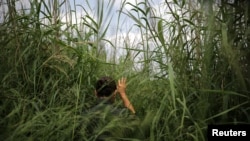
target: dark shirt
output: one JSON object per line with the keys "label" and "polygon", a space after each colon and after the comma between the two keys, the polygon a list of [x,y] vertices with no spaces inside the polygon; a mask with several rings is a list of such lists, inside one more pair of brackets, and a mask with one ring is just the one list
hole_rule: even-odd
{"label": "dark shirt", "polygon": [[[97,104],[92,108],[90,108],[85,115],[87,120],[88,118],[87,134],[93,136],[95,141],[102,140],[110,140],[110,139],[115,137],[116,136],[121,137],[123,133],[127,127],[131,122],[132,124],[131,120],[129,120],[131,116],[130,111],[126,108],[116,106],[115,104],[111,102],[107,99],[99,99],[101,98],[97,99]],[[116,133],[116,132],[120,130],[123,132]]]}
{"label": "dark shirt", "polygon": [[88,113],[96,114],[100,114],[102,113],[109,116],[126,117],[129,115],[129,111],[128,109],[123,107],[119,107],[115,105],[107,99],[103,99],[99,98],[97,100],[96,106],[92,107],[94,108],[89,109]]}

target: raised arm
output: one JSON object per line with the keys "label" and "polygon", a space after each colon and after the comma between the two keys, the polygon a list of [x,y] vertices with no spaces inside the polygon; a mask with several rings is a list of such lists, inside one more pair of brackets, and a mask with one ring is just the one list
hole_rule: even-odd
{"label": "raised arm", "polygon": [[118,93],[119,93],[121,98],[122,98],[125,108],[126,106],[134,115],[135,113],[135,111],[133,106],[129,100],[126,94],[126,78],[122,78],[118,80],[117,89]]}

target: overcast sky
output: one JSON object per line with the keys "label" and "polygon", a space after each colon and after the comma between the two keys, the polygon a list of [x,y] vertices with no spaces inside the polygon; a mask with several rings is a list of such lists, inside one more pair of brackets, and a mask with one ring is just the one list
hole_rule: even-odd
{"label": "overcast sky", "polygon": [[[128,12],[128,11],[132,12],[131,9],[132,8],[129,4],[125,4],[123,11],[124,13],[120,15],[120,20],[118,20],[119,12],[120,9],[121,11],[121,6],[123,2],[130,3],[136,6],[136,3],[139,3],[146,0],[114,0],[114,4],[111,9],[107,9],[107,5],[111,0],[102,0],[104,2],[104,22],[103,27],[104,29],[106,25],[110,20],[111,22],[109,27],[105,38],[112,42],[116,45],[117,48],[121,47],[122,49],[124,46],[124,42],[127,42],[129,45],[134,46],[138,46],[138,43],[141,42],[141,36],[137,26],[134,26],[135,22],[125,14],[123,14]],[[86,12],[95,19],[97,19],[97,9],[98,5],[97,3],[101,1],[101,0],[68,0],[65,2],[69,2],[71,10],[74,10],[70,13],[72,13],[72,23],[75,24],[80,24],[80,21],[86,16]],[[154,10],[154,11],[157,17],[158,16],[163,17],[165,11],[162,7],[164,0],[148,0],[148,1]],[[29,9],[30,5],[29,4],[29,0],[20,0],[16,2],[16,8],[19,9],[22,7],[26,9]],[[65,10],[63,5],[60,13],[61,15],[61,20],[66,23],[67,10]],[[5,11],[6,13],[7,7],[5,3],[5,7],[2,3],[2,5],[0,5],[0,21],[2,18]],[[117,32],[117,27],[118,21],[120,22],[118,27],[118,31]],[[52,2],[54,1],[48,0],[44,0],[48,2]],[[1,2],[6,2],[6,0],[1,0]],[[59,0],[59,2],[63,2],[63,0]],[[115,39],[117,44],[115,44]]]}
{"label": "overcast sky", "polygon": [[[119,14],[119,10],[121,10],[121,6],[124,1],[128,3],[128,2],[133,4],[134,5],[143,1],[145,0],[114,0],[114,4],[110,11],[107,9],[107,5],[109,2],[109,0],[103,0],[105,4],[104,5],[105,10],[104,11],[104,18],[105,24],[103,24],[103,28],[105,28],[106,24],[111,20],[110,27],[109,25],[108,31],[105,38],[112,42],[117,48],[122,47],[120,48],[124,47],[124,39],[130,45],[134,46],[138,46],[138,43],[141,42],[141,36],[137,26],[134,26],[135,22],[125,14],[123,14],[129,11],[131,12],[132,6],[128,5],[130,4],[125,4],[125,6],[123,10],[124,13],[119,16],[121,16],[119,21],[118,32],[117,30],[118,18]],[[82,0],[75,0],[71,5],[71,9],[75,9],[74,5],[77,5],[76,10],[76,12],[77,18],[71,18],[77,20],[78,24],[81,20],[81,17],[83,17],[86,15],[86,11],[95,19],[97,19],[97,7],[98,0],[89,0],[89,6],[86,1]],[[162,8],[162,6],[164,2],[164,0],[149,0],[150,4],[153,8],[156,15],[156,16],[160,16],[163,17],[164,13],[164,8]],[[73,21],[73,23],[76,23],[76,21]],[[115,39],[117,41],[116,44],[115,43]],[[84,7],[84,11],[82,7]]]}
{"label": "overcast sky", "polygon": [[[104,18],[106,22],[106,25],[111,19],[111,24],[110,25],[108,35],[111,36],[116,32],[116,28],[118,21],[119,10],[121,9],[121,4],[125,1],[131,3],[135,5],[143,0],[115,0],[114,5],[111,9],[110,13],[106,7],[105,9],[106,6],[103,7],[105,8],[104,13]],[[97,8],[97,4],[98,0],[89,0],[90,7],[88,6],[86,1],[82,0],[75,0],[75,4],[77,5],[81,5],[82,6],[87,10],[88,14],[92,15],[95,20],[97,18],[97,14],[96,12]],[[121,30],[121,32],[125,32],[127,33],[133,25],[134,23],[129,17],[124,14],[121,14],[120,21],[120,25],[119,30]],[[151,5],[154,7],[157,13],[162,13],[164,12],[159,10],[161,10],[160,7],[161,3],[165,0],[150,0]],[[79,6],[76,7],[76,12],[78,23],[80,18],[80,17],[84,17],[85,13],[86,14],[84,10]],[[123,10],[123,12],[130,11],[132,7],[128,4],[125,4],[125,6]],[[102,0],[104,1],[104,3],[108,4],[109,2],[109,0]],[[72,2],[71,8],[74,9],[73,4],[74,1],[70,1]],[[77,22],[75,21],[74,21],[75,23]],[[72,18],[75,19],[77,18]]]}
{"label": "overcast sky", "polygon": [[[76,24],[76,21],[80,22],[82,17],[84,17],[86,14],[87,11],[90,16],[91,14],[95,20],[97,17],[97,12],[96,14],[97,8],[97,3],[101,1],[101,0],[70,0],[66,1],[69,2],[71,6],[71,9],[76,11],[75,16],[73,12],[72,19],[73,24]],[[135,4],[134,5],[141,2],[145,0],[114,0],[114,4],[110,11],[106,8],[108,3],[113,0],[102,0],[105,4],[104,9],[104,19],[106,23],[106,24],[111,20],[110,26],[108,30],[108,36],[111,36],[116,33],[116,27],[118,22],[118,18],[119,10],[121,9],[121,5],[123,2]],[[122,32],[127,33],[131,28],[134,24],[134,23],[129,17],[122,13],[119,22],[120,20],[120,27],[118,27],[121,33]],[[160,7],[164,0],[148,0],[154,9],[157,14],[162,13],[165,11],[160,11],[161,9]],[[0,21],[4,20],[3,19],[3,14],[6,13],[7,9],[6,0],[0,0]],[[29,1],[30,0],[18,0],[16,3],[16,8],[19,9],[22,7],[26,9],[30,8]],[[132,7],[130,5],[126,4],[125,3],[125,8],[124,6],[123,12],[130,11]],[[62,20],[66,20],[66,14],[62,14],[61,16]],[[62,9],[61,11],[66,13],[66,11]],[[86,11],[84,11],[82,7],[84,7]],[[64,0],[59,0],[60,3]],[[44,1],[48,1],[52,2],[53,1],[47,0]],[[134,33],[133,29],[131,32]],[[75,10],[75,5],[77,5]]]}

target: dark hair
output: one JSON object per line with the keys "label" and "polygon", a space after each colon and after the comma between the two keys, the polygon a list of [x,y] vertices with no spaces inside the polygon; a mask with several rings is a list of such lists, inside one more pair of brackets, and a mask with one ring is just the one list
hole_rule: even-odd
{"label": "dark hair", "polygon": [[99,97],[103,97],[103,96],[107,97],[111,95],[112,95],[112,94],[116,89],[116,84],[114,80],[110,77],[106,76],[102,77],[96,82],[95,88],[97,92],[97,96]]}

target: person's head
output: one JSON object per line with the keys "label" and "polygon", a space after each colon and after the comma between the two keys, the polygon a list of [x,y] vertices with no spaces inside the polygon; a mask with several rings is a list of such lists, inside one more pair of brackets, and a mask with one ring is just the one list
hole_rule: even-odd
{"label": "person's head", "polygon": [[95,92],[97,97],[110,97],[111,95],[115,95],[116,87],[116,83],[111,77],[105,76],[103,77],[102,77],[98,80],[97,81],[95,87]]}

